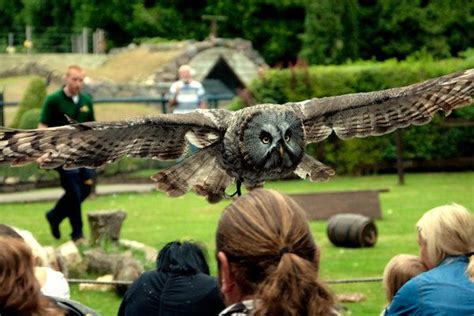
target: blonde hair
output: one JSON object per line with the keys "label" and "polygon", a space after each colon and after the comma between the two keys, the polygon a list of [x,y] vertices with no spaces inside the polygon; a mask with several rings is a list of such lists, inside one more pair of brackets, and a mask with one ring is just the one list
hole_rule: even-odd
{"label": "blonde hair", "polygon": [[470,280],[474,282],[474,216],[463,206],[453,203],[454,204],[437,207],[425,213],[417,223],[417,228],[419,233],[419,237],[426,246],[426,255],[431,264],[437,265],[448,256],[469,255],[469,263],[466,272]]}
{"label": "blonde hair", "polygon": [[312,236],[304,211],[292,200],[288,197],[275,191],[260,189],[254,189],[247,194],[237,199],[225,209],[219,221],[216,236],[216,249],[225,253],[229,261],[232,273],[242,294],[255,296],[259,300],[254,315],[280,315],[284,316],[315,315],[329,315],[334,305],[333,296],[318,279],[319,263],[319,251]]}
{"label": "blonde hair", "polygon": [[412,255],[404,254],[400,254],[395,256],[389,261],[384,270],[383,277],[383,285],[385,289],[388,302],[391,302],[394,296],[399,289],[408,281],[419,274],[428,270],[427,266],[423,262],[419,257]]}
{"label": "blonde hair", "polygon": [[71,70],[75,70],[79,72],[84,73],[84,69],[77,65],[70,65],[70,67],[69,65],[65,74],[66,77],[69,76]]}

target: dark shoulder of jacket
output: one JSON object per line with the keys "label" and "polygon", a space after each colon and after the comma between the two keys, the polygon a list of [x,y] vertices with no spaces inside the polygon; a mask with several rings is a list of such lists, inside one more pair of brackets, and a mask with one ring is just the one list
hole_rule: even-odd
{"label": "dark shoulder of jacket", "polygon": [[62,93],[63,93],[61,89],[59,89],[48,95],[47,96],[45,100],[45,104],[47,102],[58,102],[62,97]]}
{"label": "dark shoulder of jacket", "polygon": [[81,97],[86,101],[84,103],[91,105],[92,105],[93,101],[92,100],[92,96],[90,94],[86,93],[81,93]]}

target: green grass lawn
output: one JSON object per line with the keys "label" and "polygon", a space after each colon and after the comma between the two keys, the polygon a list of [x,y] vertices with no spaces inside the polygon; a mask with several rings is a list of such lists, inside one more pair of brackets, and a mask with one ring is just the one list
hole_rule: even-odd
{"label": "green grass lawn", "polygon": [[[379,235],[378,241],[374,248],[356,249],[337,248],[330,243],[326,235],[326,221],[312,222],[310,225],[316,240],[322,251],[321,279],[336,279],[360,277],[381,277],[385,265],[392,256],[401,253],[417,254],[418,250],[414,225],[424,212],[433,207],[453,202],[461,204],[472,210],[474,209],[474,172],[463,173],[441,173],[407,174],[405,186],[398,186],[396,175],[369,176],[363,177],[337,177],[325,183],[311,183],[307,181],[297,180],[274,182],[267,183],[266,187],[287,193],[389,188],[389,192],[380,194],[383,219],[376,222]],[[202,241],[207,245],[213,274],[217,271],[214,257],[214,234],[219,215],[229,201],[213,205],[208,204],[204,199],[191,193],[179,198],[169,198],[159,192],[147,194],[126,194],[88,199],[84,204],[84,211],[121,209],[127,212],[128,216],[123,225],[122,238],[137,240],[158,248],[167,242],[176,239],[192,239]],[[52,207],[53,202],[41,203],[0,205],[0,222],[20,227],[32,231],[40,243],[56,245],[66,241],[66,236],[60,241],[55,241],[50,235],[43,213]],[[378,315],[385,304],[384,293],[380,282],[370,283],[340,284],[330,286],[335,293],[349,293],[360,292],[366,295],[367,299],[360,303],[345,304],[350,315]],[[72,285],[72,297],[95,309],[103,315],[115,315],[121,299],[113,293],[79,292],[77,286]],[[64,222],[61,227],[63,235],[67,235],[70,228],[68,223]]]}

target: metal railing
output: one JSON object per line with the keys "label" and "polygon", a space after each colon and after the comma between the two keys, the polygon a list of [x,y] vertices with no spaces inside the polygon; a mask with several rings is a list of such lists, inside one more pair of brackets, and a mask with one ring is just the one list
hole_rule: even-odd
{"label": "metal railing", "polygon": [[[83,283],[87,284],[110,285],[129,285],[133,283],[132,281],[118,280],[106,281],[102,281],[91,279],[67,279],[68,283],[74,284]],[[341,279],[329,280],[323,280],[324,283],[329,284],[336,284],[359,283],[363,283],[382,282],[382,277],[366,277],[364,278]]]}
{"label": "metal railing", "polygon": [[[107,98],[103,98],[93,99],[93,104],[110,103],[137,103],[156,104],[160,104],[161,106],[162,113],[168,113],[168,106],[169,98],[165,95],[157,97],[149,97],[145,96],[141,97],[127,97]],[[209,105],[209,108],[218,108],[220,100],[221,101],[234,99],[234,94],[207,94],[207,101]],[[19,104],[19,101],[4,101],[4,95],[2,91],[0,91],[0,126],[5,126],[4,113],[4,106],[15,106]]]}

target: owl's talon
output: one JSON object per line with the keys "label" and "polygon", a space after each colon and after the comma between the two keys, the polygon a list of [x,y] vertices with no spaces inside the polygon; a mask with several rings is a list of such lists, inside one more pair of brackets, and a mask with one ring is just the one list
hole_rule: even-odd
{"label": "owl's talon", "polygon": [[225,193],[224,193],[226,198],[231,198],[235,196],[236,194],[239,198],[242,194],[241,193],[241,181],[237,180],[236,183],[237,190],[233,194],[229,195]]}

